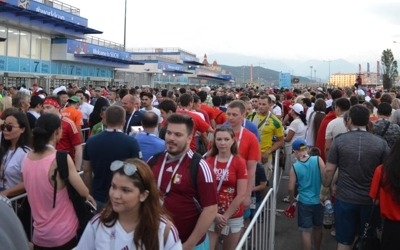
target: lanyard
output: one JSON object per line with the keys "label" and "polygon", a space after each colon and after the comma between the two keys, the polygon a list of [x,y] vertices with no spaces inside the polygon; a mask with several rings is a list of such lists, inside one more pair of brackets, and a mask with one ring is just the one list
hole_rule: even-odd
{"label": "lanyard", "polygon": [[[173,179],[175,174],[179,168],[181,163],[186,155],[186,153],[184,153],[180,158],[174,170],[168,183],[168,185],[165,191],[164,196],[166,196],[169,192],[171,188],[172,179]],[[162,178],[164,171],[165,166],[168,154],[169,153],[166,153],[162,164],[160,170],[157,182],[158,189],[159,188],[160,190]]]}
{"label": "lanyard", "polygon": [[130,117],[127,122],[127,127],[126,125],[125,133],[128,134],[128,130],[130,125],[130,122],[133,116],[136,111],[133,111],[131,115],[130,116]]}
{"label": "lanyard", "polygon": [[[233,157],[232,153],[231,156],[230,156],[228,161],[224,169],[217,188],[217,193],[218,193],[227,174],[233,158]],[[214,172],[216,171],[217,167],[217,160],[218,156],[216,156],[214,162]]]}
{"label": "lanyard", "polygon": [[237,145],[238,149],[239,149],[241,141],[243,135],[243,131],[244,129],[242,126],[239,134],[239,137],[237,143]]}
{"label": "lanyard", "polygon": [[246,127],[246,120],[248,119],[244,119],[242,126],[245,127]]}

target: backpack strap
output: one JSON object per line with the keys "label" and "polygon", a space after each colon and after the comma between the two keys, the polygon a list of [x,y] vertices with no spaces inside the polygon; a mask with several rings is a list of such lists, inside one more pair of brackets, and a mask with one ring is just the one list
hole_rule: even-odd
{"label": "backpack strap", "polygon": [[68,152],[66,151],[57,151],[56,156],[57,168],[60,174],[60,178],[63,180],[67,180],[69,176],[68,164],[67,160],[67,156]]}
{"label": "backpack strap", "polygon": [[249,120],[252,122],[253,121],[256,114],[256,112],[253,112],[251,115]]}
{"label": "backpack strap", "polygon": [[192,152],[194,153],[190,162],[190,173],[192,184],[195,190],[197,191],[197,179],[199,167],[200,162],[202,159],[202,155],[201,155],[196,152]]}
{"label": "backpack strap", "polygon": [[156,163],[158,159],[164,152],[164,151],[157,153],[152,156],[148,161],[147,164],[151,167],[149,168],[153,168],[154,164]]}
{"label": "backpack strap", "polygon": [[53,208],[55,208],[56,199],[57,193],[57,173],[60,172],[60,177],[62,180],[66,180],[67,179],[69,174],[68,170],[67,157],[68,152],[66,151],[57,151],[56,154],[56,167],[52,176],[51,177],[54,183],[53,196]]}

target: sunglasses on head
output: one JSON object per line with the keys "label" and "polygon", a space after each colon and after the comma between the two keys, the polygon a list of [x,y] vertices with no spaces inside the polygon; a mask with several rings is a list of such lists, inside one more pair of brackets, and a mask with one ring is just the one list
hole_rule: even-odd
{"label": "sunglasses on head", "polygon": [[1,131],[8,130],[6,131],[11,132],[14,127],[15,126],[13,126],[9,124],[4,124],[4,123],[0,125],[0,129]]}
{"label": "sunglasses on head", "polygon": [[136,165],[129,163],[117,160],[111,163],[110,170],[113,171],[117,171],[123,167],[123,172],[124,170],[125,175],[130,176],[134,175],[137,171],[138,173]]}

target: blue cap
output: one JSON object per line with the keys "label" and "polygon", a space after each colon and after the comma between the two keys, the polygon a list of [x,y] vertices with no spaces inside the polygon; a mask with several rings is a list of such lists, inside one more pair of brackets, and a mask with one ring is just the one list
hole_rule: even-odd
{"label": "blue cap", "polygon": [[302,150],[307,149],[307,142],[303,139],[299,138],[294,141],[293,141],[292,145],[292,149],[295,150]]}

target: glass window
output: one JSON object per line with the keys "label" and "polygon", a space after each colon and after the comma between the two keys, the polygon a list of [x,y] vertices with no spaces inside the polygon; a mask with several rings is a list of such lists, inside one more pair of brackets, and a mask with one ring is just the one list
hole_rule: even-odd
{"label": "glass window", "polygon": [[[7,36],[6,27],[0,25],[0,38],[7,38]],[[0,55],[5,55],[6,49],[5,51],[6,43],[7,42],[0,42]]]}
{"label": "glass window", "polygon": [[19,31],[16,29],[8,29],[7,46],[7,55],[9,56],[16,57],[20,56],[18,55],[19,49]]}
{"label": "glass window", "polygon": [[21,31],[19,32],[20,38],[20,57],[23,58],[30,58],[31,56],[30,50],[31,46],[30,45],[31,37],[31,33],[25,31]]}
{"label": "glass window", "polygon": [[41,47],[41,60],[50,60],[51,52],[51,41],[50,37],[46,36],[42,36]]}
{"label": "glass window", "polygon": [[41,43],[41,37],[40,35],[36,33],[32,33],[31,46],[31,58],[34,59],[40,59]]}

